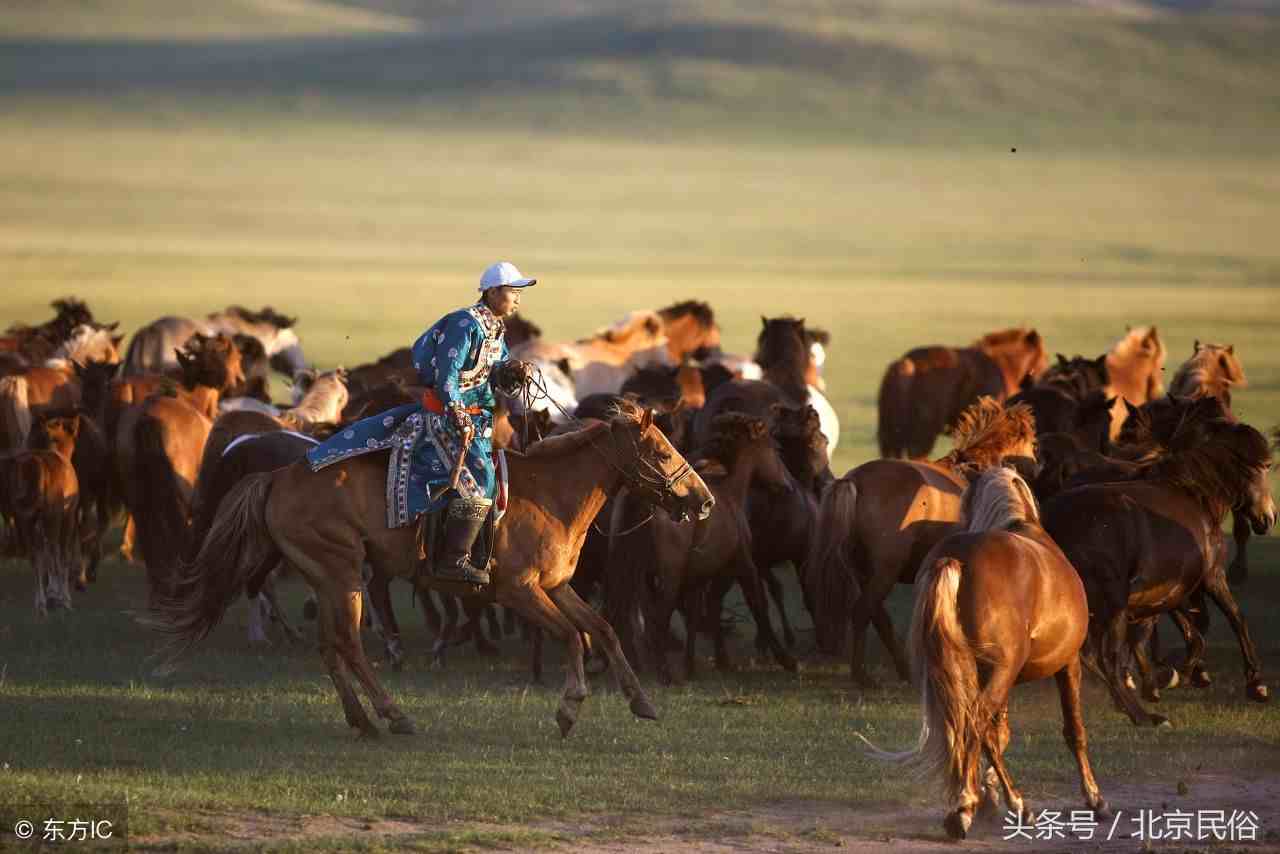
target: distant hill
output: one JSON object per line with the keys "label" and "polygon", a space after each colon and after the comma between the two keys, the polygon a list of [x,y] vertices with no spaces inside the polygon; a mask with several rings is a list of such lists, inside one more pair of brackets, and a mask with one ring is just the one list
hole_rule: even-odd
{"label": "distant hill", "polygon": [[567,129],[663,134],[739,128],[754,134],[892,144],[1022,144],[1186,150],[1270,150],[1280,125],[1280,23],[1274,3],[1136,2],[823,2],[819,0],[648,2],[544,0],[347,0],[124,0],[108,4],[45,0],[7,6],[0,18],[0,98],[160,97],[193,106],[192,98],[232,99],[250,109],[306,100],[307,109],[373,110],[389,121],[430,119]]}

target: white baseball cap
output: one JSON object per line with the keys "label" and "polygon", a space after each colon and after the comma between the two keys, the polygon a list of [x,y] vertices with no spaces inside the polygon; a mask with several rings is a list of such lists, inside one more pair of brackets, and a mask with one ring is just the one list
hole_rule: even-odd
{"label": "white baseball cap", "polygon": [[479,290],[482,292],[494,288],[506,286],[517,288],[529,287],[536,284],[536,279],[523,277],[519,270],[509,262],[503,261],[494,264],[487,268],[481,276]]}

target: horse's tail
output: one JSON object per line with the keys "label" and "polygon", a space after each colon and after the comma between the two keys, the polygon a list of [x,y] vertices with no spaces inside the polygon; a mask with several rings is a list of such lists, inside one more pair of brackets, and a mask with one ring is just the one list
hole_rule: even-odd
{"label": "horse's tail", "polygon": [[215,628],[226,611],[251,579],[267,572],[279,562],[281,554],[267,528],[265,510],[272,484],[272,472],[251,474],[240,480],[221,503],[211,529],[193,561],[180,563],[173,592],[157,598],[143,623],[171,637],[163,653],[162,669],[167,669]]}
{"label": "horse's tail", "polygon": [[855,536],[857,489],[852,479],[846,477],[835,481],[824,491],[817,515],[816,529],[805,565],[806,578],[804,586],[814,601],[814,620],[820,647],[829,652],[837,652],[844,643],[846,625],[854,599],[860,593],[851,555]]}
{"label": "horse's tail", "polygon": [[909,445],[912,417],[911,400],[912,386],[918,367],[911,358],[905,357],[891,363],[886,370],[880,386],[878,401],[878,424],[877,435],[881,456],[885,458],[895,458],[905,456]]}
{"label": "horse's tail", "polygon": [[646,637],[646,631],[666,631],[666,627],[647,626],[644,619],[649,599],[649,585],[656,557],[653,546],[653,532],[649,524],[640,524],[650,510],[625,489],[616,494],[608,523],[610,534],[603,615],[618,635],[626,657],[640,672],[652,667]]}
{"label": "horse's tail", "polygon": [[135,543],[147,568],[152,594],[159,592],[170,581],[183,555],[188,532],[189,502],[178,488],[178,478],[165,447],[165,425],[158,419],[144,412],[137,420],[133,434],[136,504],[130,509],[135,525]]}
{"label": "horse's tail", "polygon": [[32,428],[32,418],[28,400],[29,385],[25,376],[16,375],[0,378],[0,451],[17,450],[24,448]]}
{"label": "horse's tail", "polygon": [[918,590],[909,643],[916,677],[921,687],[923,720],[917,747],[900,753],[888,753],[868,744],[875,759],[913,764],[924,775],[942,775],[949,798],[954,800],[962,791],[969,756],[981,749],[977,712],[978,690],[977,659],[958,620],[957,600],[963,565],[955,558],[940,558],[917,584]]}

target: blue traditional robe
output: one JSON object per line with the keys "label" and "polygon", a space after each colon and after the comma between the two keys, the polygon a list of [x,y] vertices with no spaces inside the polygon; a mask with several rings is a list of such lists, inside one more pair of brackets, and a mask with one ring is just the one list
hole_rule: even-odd
{"label": "blue traditional robe", "polygon": [[[442,509],[453,497],[494,498],[496,487],[492,443],[495,396],[489,380],[492,367],[508,358],[503,323],[482,302],[444,316],[415,341],[411,354],[421,384],[432,389],[446,410],[443,414],[428,410],[420,403],[406,404],[355,423],[307,453],[309,466],[316,471],[336,462],[365,453],[391,449],[387,479],[388,527],[408,526],[420,513]],[[456,404],[481,410],[470,415],[474,432],[456,493],[449,489],[434,503],[430,497],[433,491],[449,483],[462,446],[462,438],[446,411]]]}

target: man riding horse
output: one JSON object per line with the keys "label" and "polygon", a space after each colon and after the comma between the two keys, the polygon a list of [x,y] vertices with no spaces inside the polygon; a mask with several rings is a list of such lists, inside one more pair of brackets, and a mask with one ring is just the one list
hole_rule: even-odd
{"label": "man riding horse", "polygon": [[512,315],[519,306],[521,289],[534,285],[537,279],[524,277],[512,263],[498,262],[485,270],[480,281],[481,299],[474,305],[446,314],[417,339],[411,348],[414,366],[425,389],[420,402],[403,405],[355,423],[307,453],[313,471],[352,456],[391,448],[387,487],[388,527],[401,527],[421,518],[421,542],[427,542],[426,527],[437,511],[446,510],[444,536],[435,549],[433,573],[439,579],[483,586],[491,583],[487,567],[472,565],[470,553],[493,507],[497,487],[492,445],[495,391],[512,395],[531,378],[528,364],[509,359],[502,318]]}

